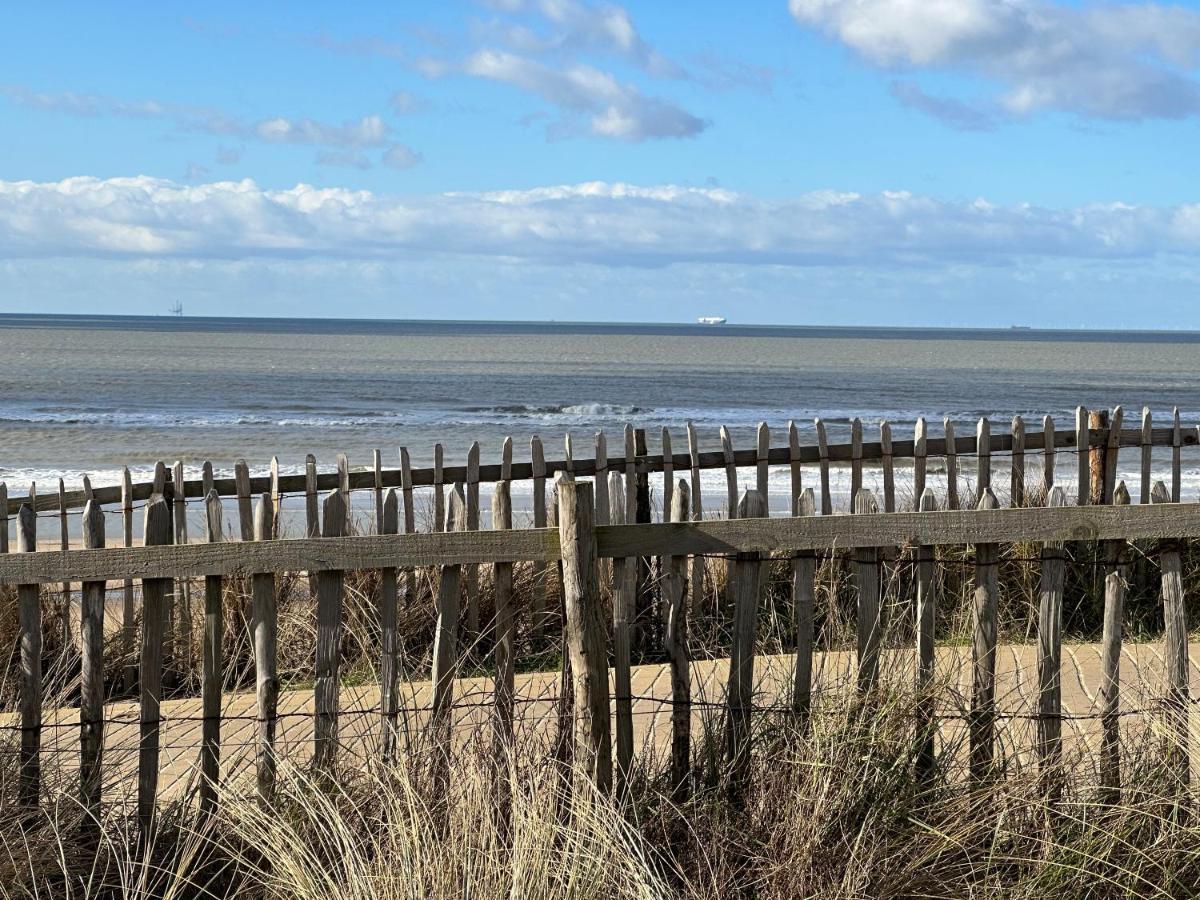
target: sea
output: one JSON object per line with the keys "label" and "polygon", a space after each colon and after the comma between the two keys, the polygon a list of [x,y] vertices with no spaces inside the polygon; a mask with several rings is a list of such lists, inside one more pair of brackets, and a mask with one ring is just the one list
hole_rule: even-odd
{"label": "sea", "polygon": [[[277,455],[283,473],[303,472],[305,454],[314,453],[322,470],[332,470],[339,451],[355,466],[367,466],[378,448],[387,467],[398,466],[398,447],[408,447],[414,466],[431,465],[435,443],[443,444],[446,464],[463,463],[470,443],[479,441],[484,462],[497,462],[504,437],[513,438],[516,460],[528,459],[530,437],[541,435],[549,459],[561,458],[564,437],[571,434],[576,458],[591,457],[595,433],[605,431],[611,454],[620,456],[625,423],[648,429],[651,452],[657,452],[663,427],[670,428],[675,453],[686,452],[685,423],[694,423],[702,449],[719,449],[719,427],[727,426],[737,447],[753,448],[757,423],[768,422],[777,445],[786,441],[786,423],[796,420],[804,443],[814,443],[813,418],[822,417],[833,442],[848,440],[851,419],[861,418],[867,440],[877,440],[879,422],[890,421],[895,439],[910,438],[916,418],[924,416],[935,438],[948,417],[967,435],[983,415],[1002,433],[1018,413],[1034,431],[1048,413],[1060,429],[1073,429],[1074,409],[1124,406],[1126,427],[1136,426],[1146,405],[1159,425],[1168,425],[1174,406],[1193,429],[1200,413],[1200,332],[1146,332],[668,324],[81,316],[0,314],[0,477],[12,495],[57,490],[57,480],[77,488],[86,473],[94,485],[116,484],[125,465],[137,480],[149,479],[156,461],[182,460],[192,478],[207,459],[222,476],[242,457],[260,474]],[[1184,497],[1200,492],[1200,450],[1184,457]],[[1118,468],[1137,497],[1138,452],[1126,450]],[[783,466],[772,480],[772,507],[787,508],[787,474]],[[715,502],[724,497],[724,472],[705,473]],[[1060,454],[1059,480],[1072,485],[1073,454]],[[845,473],[837,474],[833,490],[845,493]],[[1031,454],[1031,471],[1040,471],[1040,454]]]}

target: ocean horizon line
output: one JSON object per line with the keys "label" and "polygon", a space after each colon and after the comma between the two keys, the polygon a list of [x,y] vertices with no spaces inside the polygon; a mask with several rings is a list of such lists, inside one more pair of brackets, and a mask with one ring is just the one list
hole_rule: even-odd
{"label": "ocean horizon line", "polygon": [[209,316],[43,313],[0,313],[0,329],[25,329],[48,328],[98,330],[133,330],[175,332],[224,332],[376,334],[382,329],[389,334],[444,335],[455,329],[471,334],[635,334],[689,336],[855,338],[912,340],[1115,341],[1154,343],[1200,343],[1200,330],[1041,327],[1024,325],[990,326],[811,325],[760,323],[641,322],[568,320],[411,319],[360,317]]}

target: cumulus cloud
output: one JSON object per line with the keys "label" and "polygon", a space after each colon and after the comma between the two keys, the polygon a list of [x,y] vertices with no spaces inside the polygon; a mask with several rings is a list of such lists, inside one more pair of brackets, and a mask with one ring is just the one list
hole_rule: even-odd
{"label": "cumulus cloud", "polygon": [[[802,25],[816,28],[842,42],[871,63],[886,68],[951,70],[977,76],[1000,86],[996,104],[1013,115],[1052,109],[1111,120],[1178,119],[1200,115],[1200,84],[1194,74],[1200,63],[1200,11],[1151,3],[1057,3],[1050,0],[789,0],[790,13]],[[937,114],[938,103],[925,110]]]}
{"label": "cumulus cloud", "polygon": [[317,258],[355,260],[425,259],[446,254],[493,261],[529,260],[549,267],[590,262],[608,267],[725,264],[752,266],[843,266],[861,268],[996,266],[1023,260],[1137,260],[1200,257],[1200,204],[1160,207],[1107,204],[1064,209],[993,205],[984,201],[950,202],[904,192],[869,194],[817,192],[786,200],[766,200],[722,189],[595,182],[533,189],[401,198],[360,191],[299,185],[287,190],[265,190],[250,180],[193,185],[146,177],[103,179],[81,177],[50,183],[0,182],[0,258],[254,259],[259,258]]}

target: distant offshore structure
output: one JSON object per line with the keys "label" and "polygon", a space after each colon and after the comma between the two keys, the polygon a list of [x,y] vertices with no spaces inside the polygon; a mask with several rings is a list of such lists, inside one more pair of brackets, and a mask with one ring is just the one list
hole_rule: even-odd
{"label": "distant offshore structure", "polygon": [[172,316],[181,317],[183,316],[183,306],[181,301],[177,301],[169,310]]}
{"label": "distant offshore structure", "polygon": [[702,316],[697,318],[698,324],[707,325],[721,325],[726,324],[727,320],[725,317],[715,316]]}

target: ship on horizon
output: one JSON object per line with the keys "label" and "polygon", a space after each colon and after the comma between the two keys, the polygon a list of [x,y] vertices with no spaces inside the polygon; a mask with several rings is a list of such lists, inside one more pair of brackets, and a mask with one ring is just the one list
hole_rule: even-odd
{"label": "ship on horizon", "polygon": [[725,317],[717,316],[700,316],[697,320],[699,324],[706,325],[721,325],[726,324],[727,320]]}

